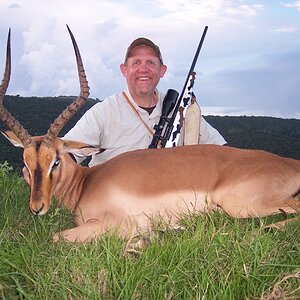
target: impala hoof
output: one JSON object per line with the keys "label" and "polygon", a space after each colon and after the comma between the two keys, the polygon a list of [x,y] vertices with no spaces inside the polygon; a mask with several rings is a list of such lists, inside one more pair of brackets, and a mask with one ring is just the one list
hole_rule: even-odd
{"label": "impala hoof", "polygon": [[52,240],[54,243],[59,242],[57,241],[61,238],[60,237],[59,233],[54,233],[52,236]]}

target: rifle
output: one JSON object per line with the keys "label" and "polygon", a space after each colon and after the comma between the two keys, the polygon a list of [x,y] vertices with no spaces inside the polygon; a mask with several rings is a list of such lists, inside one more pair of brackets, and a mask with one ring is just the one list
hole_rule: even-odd
{"label": "rifle", "polygon": [[[166,95],[163,101],[162,112],[160,119],[158,124],[154,126],[155,133],[151,142],[148,148],[156,148],[160,140],[161,142],[161,147],[165,147],[166,144],[169,139],[174,127],[174,122],[182,101],[187,99],[183,99],[184,95],[185,95],[188,83],[191,77],[194,78],[194,69],[207,32],[208,26],[205,26],[203,33],[198,46],[187,77],[181,93],[180,97],[178,98],[179,93],[175,90],[171,89],[168,90]],[[170,118],[168,116],[173,110],[173,112]],[[164,127],[166,127],[163,134],[162,134]],[[193,80],[190,84],[193,85]]]}

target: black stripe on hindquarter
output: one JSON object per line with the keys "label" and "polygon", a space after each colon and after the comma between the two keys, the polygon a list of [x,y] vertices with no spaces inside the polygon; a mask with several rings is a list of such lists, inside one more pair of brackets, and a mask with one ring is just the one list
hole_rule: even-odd
{"label": "black stripe on hindquarter", "polygon": [[295,197],[300,197],[300,187],[299,190],[292,196]]}

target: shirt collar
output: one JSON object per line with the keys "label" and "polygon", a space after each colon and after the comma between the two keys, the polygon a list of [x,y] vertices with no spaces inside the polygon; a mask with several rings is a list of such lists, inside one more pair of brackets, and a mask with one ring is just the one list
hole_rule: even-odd
{"label": "shirt collar", "polygon": [[[155,92],[157,96],[157,102],[156,106],[152,112],[150,116],[152,117],[156,117],[161,115],[162,103],[164,96],[164,94],[160,92],[156,89],[155,88]],[[136,103],[131,95],[127,85],[125,91],[129,99],[136,109],[142,114],[148,114],[145,110],[141,109]]]}

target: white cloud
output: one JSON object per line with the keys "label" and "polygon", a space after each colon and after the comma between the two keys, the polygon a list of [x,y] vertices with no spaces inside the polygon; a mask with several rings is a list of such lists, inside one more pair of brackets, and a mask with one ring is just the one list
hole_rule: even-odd
{"label": "white cloud", "polygon": [[295,1],[288,3],[282,3],[283,6],[287,7],[296,8],[299,12],[300,10],[300,1],[298,0],[299,1]]}
{"label": "white cloud", "polygon": [[[147,36],[160,46],[164,59],[168,66],[168,72],[159,87],[164,90],[170,88],[181,89],[204,27],[207,24],[209,28],[196,68],[198,75],[195,86],[196,91],[206,91],[203,95],[206,106],[223,106],[224,97],[230,95],[230,107],[241,106],[246,108],[252,105],[250,97],[234,92],[234,88],[238,89],[240,85],[253,88],[252,81],[244,73],[240,73],[240,80],[232,83],[229,70],[240,70],[263,65],[265,53],[285,51],[285,49],[299,51],[300,47],[299,31],[295,25],[298,21],[292,16],[287,15],[282,19],[276,15],[274,19],[269,4],[261,5],[262,1],[238,0],[144,0],[138,1],[106,0],[54,0],[50,1],[30,0],[0,0],[1,17],[0,30],[0,74],[3,67],[5,42],[8,27],[12,27],[12,64],[13,70],[9,93],[14,94],[41,96],[64,95],[76,95],[79,88],[74,53],[65,25],[69,25],[78,43],[91,89],[91,96],[101,99],[124,88],[125,82],[120,72],[119,67],[129,43],[138,36]],[[281,4],[273,1],[279,14],[283,11],[287,14],[294,11],[290,9],[282,10]],[[300,1],[285,3],[289,7],[298,8]],[[217,80],[220,73],[225,74],[225,80],[221,83]],[[273,28],[277,28],[277,32],[288,32],[291,34],[274,34]],[[256,103],[258,112],[262,101],[258,99]],[[256,96],[264,94],[257,90]],[[254,72],[248,76],[257,76]],[[207,104],[208,99],[213,102]]]}
{"label": "white cloud", "polygon": [[299,31],[299,28],[298,28],[294,26],[284,26],[286,27],[282,27],[275,30],[277,32],[289,33],[293,33]]}
{"label": "white cloud", "polygon": [[248,5],[242,4],[244,5],[236,6],[230,6],[226,8],[225,9],[225,13],[230,16],[235,16],[240,18],[249,17],[255,17],[259,11],[263,10],[264,6],[262,5]]}
{"label": "white cloud", "polygon": [[[205,106],[203,107],[202,107],[201,111],[203,115],[209,115],[230,116],[265,116],[282,117],[282,113],[278,110],[275,110],[257,109],[239,106],[223,106],[217,107]],[[297,118],[297,113],[296,115],[292,117]]]}

